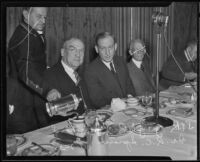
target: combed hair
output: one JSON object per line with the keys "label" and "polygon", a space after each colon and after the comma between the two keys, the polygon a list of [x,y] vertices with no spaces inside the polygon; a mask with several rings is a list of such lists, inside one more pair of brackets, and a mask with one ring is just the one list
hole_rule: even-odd
{"label": "combed hair", "polygon": [[131,48],[131,46],[135,44],[137,42],[141,43],[144,47],[145,45],[144,41],[138,38],[137,39],[131,40],[129,44],[129,48]]}
{"label": "combed hair", "polygon": [[116,42],[115,38],[111,33],[107,32],[102,32],[98,34],[97,35],[95,40],[95,44],[98,45],[98,41],[101,39],[108,37],[112,37],[114,41],[114,44]]}

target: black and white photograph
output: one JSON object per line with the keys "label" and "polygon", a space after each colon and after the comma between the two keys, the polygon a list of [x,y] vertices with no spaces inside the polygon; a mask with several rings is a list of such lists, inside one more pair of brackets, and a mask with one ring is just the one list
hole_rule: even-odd
{"label": "black and white photograph", "polygon": [[200,3],[196,1],[185,1],[181,2],[171,1],[121,1],[95,1],[91,2],[83,1],[55,1],[51,2],[1,1],[1,8],[1,121],[1,149],[3,161],[40,160],[121,160],[163,160],[167,161],[176,160],[199,160],[200,156],[199,127],[199,105],[198,101],[199,95],[199,43]]}

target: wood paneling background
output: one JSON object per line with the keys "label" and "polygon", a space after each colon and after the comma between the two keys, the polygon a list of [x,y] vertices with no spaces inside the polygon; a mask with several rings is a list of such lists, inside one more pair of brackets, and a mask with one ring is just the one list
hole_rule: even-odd
{"label": "wood paneling background", "polygon": [[[169,21],[167,29],[167,39],[169,46],[173,49],[175,53],[184,45],[189,37],[194,37],[198,34],[196,32],[197,14],[195,8],[197,4],[195,3],[190,3],[187,6],[185,2],[173,2],[170,6],[166,7],[49,7],[46,28],[47,50],[46,48],[47,58],[47,63],[50,67],[55,64],[60,56],[60,50],[64,41],[69,37],[73,36],[81,38],[84,42],[86,47],[84,65],[83,67],[95,58],[94,43],[95,35],[103,31],[107,31],[112,33],[115,35],[118,45],[117,54],[127,59],[127,50],[131,39],[140,38],[144,40],[146,44],[148,53],[151,55],[151,64],[153,72],[154,72],[156,68],[155,64],[156,46],[156,35],[154,27],[152,23],[152,13],[155,11],[160,11],[169,16]],[[7,7],[7,44],[16,26],[19,24],[21,16],[21,7]],[[160,69],[167,58],[169,54],[169,52],[163,39],[163,37],[161,42],[162,46],[161,53],[159,57]]]}

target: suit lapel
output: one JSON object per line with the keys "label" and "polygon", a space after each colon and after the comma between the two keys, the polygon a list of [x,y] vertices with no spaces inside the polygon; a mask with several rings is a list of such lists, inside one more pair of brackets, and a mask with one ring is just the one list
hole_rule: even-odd
{"label": "suit lapel", "polygon": [[64,74],[59,76],[63,76],[65,78],[62,80],[69,80],[66,82],[70,81],[75,87],[76,85],[74,82],[65,70],[60,61],[59,64],[59,69],[61,69],[61,71],[60,72]]}
{"label": "suit lapel", "polygon": [[124,87],[125,88],[126,87],[122,86],[123,84],[124,77],[123,79],[122,74],[122,72],[123,74],[122,69],[119,63],[115,57],[114,56],[113,63],[114,65],[116,70],[117,80],[118,78],[118,83],[122,92],[122,93],[124,97],[125,91]]}

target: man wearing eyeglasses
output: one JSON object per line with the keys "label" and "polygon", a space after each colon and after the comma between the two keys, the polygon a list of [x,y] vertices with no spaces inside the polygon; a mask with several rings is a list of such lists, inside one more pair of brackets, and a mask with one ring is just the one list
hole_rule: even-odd
{"label": "man wearing eyeglasses", "polygon": [[96,38],[96,42],[95,49],[99,56],[92,62],[90,64],[85,71],[84,76],[88,90],[92,105],[94,108],[98,109],[106,105],[110,105],[111,103],[112,98],[124,98],[128,96],[126,95],[130,95],[135,96],[134,88],[133,87],[129,76],[127,67],[122,57],[116,56],[117,43],[116,43],[115,39],[111,34],[107,32],[102,32],[104,33],[99,33]]}
{"label": "man wearing eyeglasses", "polygon": [[[46,82],[56,89],[58,89],[61,94],[61,98],[71,94],[75,94],[78,97],[82,99],[79,104],[78,108],[69,112],[73,113],[77,113],[80,115],[84,113],[87,108],[90,108],[90,103],[85,83],[81,76],[79,68],[83,63],[84,58],[85,48],[84,44],[81,39],[75,38],[70,38],[64,42],[63,46],[61,50],[61,60],[60,60],[53,66],[45,71],[44,76]],[[59,122],[65,120],[66,120],[71,116],[62,117],[64,116],[54,116],[50,118],[49,119],[49,124],[51,124]]]}
{"label": "man wearing eyeglasses", "polygon": [[188,82],[189,81],[195,81],[197,78],[197,44],[196,40],[192,40],[187,44],[182,54],[174,56],[174,59],[171,55],[163,66],[162,71],[162,76],[161,83],[163,87],[167,88],[172,85],[180,85]]}
{"label": "man wearing eyeglasses", "polygon": [[130,77],[132,81],[132,83],[135,89],[136,95],[139,96],[143,95],[147,92],[150,93],[154,93],[155,91],[155,84],[153,78],[152,71],[151,73],[150,67],[148,61],[148,56],[144,56],[147,55],[145,45],[143,41],[139,39],[135,39],[130,42],[129,50],[129,54],[133,57],[127,65],[129,72]]}

